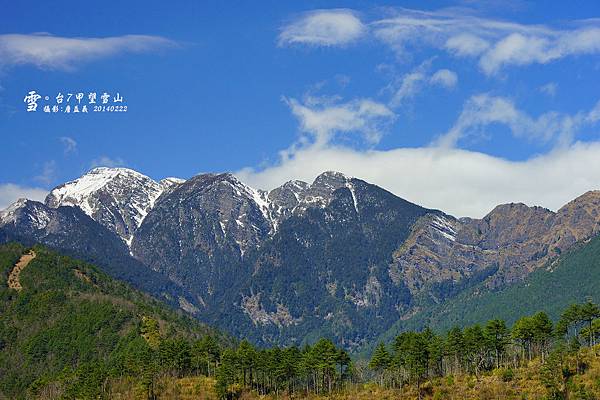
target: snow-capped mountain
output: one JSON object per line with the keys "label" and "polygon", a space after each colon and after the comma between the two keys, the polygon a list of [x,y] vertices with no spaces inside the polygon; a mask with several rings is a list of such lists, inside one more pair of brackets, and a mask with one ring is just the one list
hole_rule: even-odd
{"label": "snow-capped mountain", "polygon": [[[301,181],[291,181],[269,192],[255,189],[245,184],[231,174],[203,174],[196,177],[189,185],[195,190],[199,182],[211,184],[204,191],[219,190],[216,196],[220,199],[230,198],[247,206],[235,208],[230,201],[218,211],[219,231],[225,236],[229,235],[233,239],[242,255],[251,246],[256,247],[265,236],[276,231],[280,222],[295,213],[303,213],[307,208],[316,206],[323,207],[331,200],[332,192],[342,187],[352,188],[351,179],[337,172],[325,172],[318,177],[312,185]],[[131,169],[102,167],[93,169],[79,178],[59,186],[52,190],[47,197],[45,202],[48,207],[71,206],[78,207],[93,219],[118,235],[130,247],[136,232],[161,195],[167,196],[184,184],[185,180],[171,177],[156,181]],[[259,212],[257,221],[249,221],[253,216],[247,212],[247,207]],[[197,203],[202,210],[210,210],[212,205]],[[251,231],[245,231],[245,227],[251,227]]]}
{"label": "snow-capped mountain", "polygon": [[125,242],[129,244],[136,229],[137,229],[162,193],[181,183],[182,179],[170,178],[164,179],[159,183],[144,175],[128,168],[112,168],[100,167],[90,171],[79,178],[59,186],[51,191],[45,201],[49,207],[70,206],[78,207],[95,220],[121,237]]}
{"label": "snow-capped mountain", "polygon": [[268,191],[252,188],[231,174],[202,174],[187,180],[168,178],[158,181],[125,168],[98,168],[51,191],[45,204],[21,199],[0,213],[0,242],[15,240],[30,243],[42,243],[98,263],[115,277],[123,278],[175,305],[183,292],[187,309],[205,321],[225,329],[231,333],[264,342],[292,342],[326,332],[351,348],[378,335],[395,322],[475,287],[492,290],[514,284],[570,248],[600,233],[600,192],[590,192],[569,203],[556,212],[522,204],[499,205],[482,219],[456,218],[439,211],[418,206],[370,183],[335,172],[324,172],[311,183],[294,180]]}
{"label": "snow-capped mountain", "polygon": [[[0,211],[0,227],[8,225],[14,225],[27,226],[33,230],[40,230],[46,228],[52,219],[52,213],[41,203],[23,198],[19,199],[4,210]],[[27,208],[30,212],[26,212]]]}
{"label": "snow-capped mountain", "polygon": [[[150,211],[134,237],[132,244],[132,253],[154,267],[154,260],[160,259],[153,254],[157,250],[164,254],[169,253],[171,258],[179,260],[190,253],[185,250],[190,246],[211,249],[210,253],[214,255],[219,252],[231,253],[237,258],[242,257],[247,250],[257,247],[271,231],[275,223],[270,212],[266,192],[256,190],[244,184],[231,174],[203,174],[192,178],[163,195],[156,203],[154,208]],[[167,249],[157,244],[164,241],[167,236],[172,244]]]}
{"label": "snow-capped mountain", "polygon": [[174,177],[169,177],[163,179],[159,181],[159,184],[163,192],[172,190],[173,189],[179,185],[185,182],[185,180],[183,179],[178,178]]}
{"label": "snow-capped mountain", "polygon": [[332,201],[334,192],[341,188],[347,188],[352,195],[354,207],[358,212],[358,206],[355,193],[354,184],[355,179],[338,172],[331,171],[327,171],[317,176],[312,184],[296,180],[290,181],[270,192],[268,198],[271,202],[270,207],[279,218],[285,218],[292,214],[301,214],[311,207],[325,207]]}

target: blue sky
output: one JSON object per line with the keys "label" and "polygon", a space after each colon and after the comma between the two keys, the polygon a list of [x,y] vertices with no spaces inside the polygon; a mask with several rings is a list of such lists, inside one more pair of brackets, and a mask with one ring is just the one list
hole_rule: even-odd
{"label": "blue sky", "polygon": [[[57,1],[34,4],[3,1],[0,19],[0,209],[19,196],[38,198],[55,185],[77,177],[95,165],[127,166],[157,179],[172,176],[187,178],[201,172],[233,171],[248,183],[266,190],[295,177],[310,181],[321,171],[332,168],[374,182],[407,199],[459,215],[482,216],[497,203],[521,201],[554,209],[587,190],[600,189],[600,6],[596,2],[528,1],[431,1],[425,7],[421,1],[377,2],[365,1],[165,2],[145,1],[90,3]],[[128,112],[43,113],[42,104],[53,104],[57,93],[120,92]],[[40,100],[37,111],[28,113],[24,98],[31,89],[51,100]]]}

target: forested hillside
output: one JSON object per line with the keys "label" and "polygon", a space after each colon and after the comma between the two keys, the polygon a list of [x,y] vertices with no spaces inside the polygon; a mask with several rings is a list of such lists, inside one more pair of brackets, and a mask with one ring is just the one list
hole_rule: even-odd
{"label": "forested hillside", "polygon": [[[226,339],[192,319],[176,313],[163,304],[109,277],[91,265],[63,256],[39,246],[35,247],[36,256],[20,273],[21,290],[7,289],[7,276],[26,249],[18,244],[0,246],[0,398],[16,399],[35,398],[92,398],[109,392],[112,384],[132,378],[132,385],[141,391],[148,390],[159,375],[173,369],[192,344],[224,343]],[[161,353],[160,368],[150,368],[154,351]],[[194,355],[203,368],[211,367],[203,358],[199,349]]]}
{"label": "forested hillside", "polygon": [[298,393],[329,393],[351,379],[351,361],[349,355],[329,340],[321,339],[314,346],[264,349],[256,348],[245,340],[238,344],[232,339],[202,325],[195,320],[172,310],[154,299],[112,279],[93,266],[38,246],[34,246],[35,256],[21,271],[18,278],[20,288],[10,288],[7,278],[20,258],[30,250],[19,244],[0,246],[0,399],[25,399],[160,398],[169,399],[182,397],[185,385],[196,398],[234,397],[250,390],[263,394]]}
{"label": "forested hillside", "polygon": [[[436,327],[403,332],[387,343],[380,343],[369,357],[371,362],[354,358],[328,338],[321,338],[304,347],[258,347],[247,341],[236,342],[168,308],[161,303],[109,277],[93,266],[61,255],[39,246],[34,247],[35,257],[19,271],[18,285],[8,286],[7,276],[15,281],[14,266],[29,249],[17,244],[0,246],[0,399],[199,399],[309,398],[364,399],[402,398],[464,399],[497,398],[595,399],[600,395],[600,360],[596,344],[600,339],[600,309],[592,302],[573,304],[558,312],[559,318],[553,321],[545,312],[523,315],[510,324],[490,313],[487,323],[453,328],[446,332]],[[585,247],[564,257],[561,263],[575,263],[593,255]]]}

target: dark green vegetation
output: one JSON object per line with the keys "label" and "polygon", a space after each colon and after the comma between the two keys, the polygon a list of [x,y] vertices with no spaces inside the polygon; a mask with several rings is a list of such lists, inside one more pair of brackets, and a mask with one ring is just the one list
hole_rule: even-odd
{"label": "dark green vegetation", "polygon": [[321,339],[312,346],[306,346],[301,350],[295,346],[284,348],[275,347],[270,349],[256,349],[248,341],[242,341],[237,349],[227,349],[223,352],[220,365],[216,375],[217,380],[216,391],[219,398],[235,398],[245,391],[253,391],[259,395],[272,394],[276,396],[281,394],[305,396],[309,394],[326,394],[344,387],[345,383],[349,382],[353,375],[353,367],[349,355],[342,349],[338,349],[330,340]]}
{"label": "dark green vegetation", "polygon": [[374,349],[369,366],[376,374],[381,385],[390,387],[415,386],[418,397],[422,396],[421,386],[425,381],[465,374],[477,377],[496,369],[504,382],[514,379],[514,370],[537,358],[542,360],[537,372],[547,392],[546,399],[569,399],[571,394],[577,399],[591,399],[596,398],[589,387],[573,383],[573,376],[584,373],[588,366],[576,359],[573,367],[565,361],[570,354],[576,354],[582,346],[594,347],[600,339],[600,309],[595,303],[587,302],[581,304],[572,304],[563,312],[555,327],[547,314],[540,312],[533,315],[519,318],[510,329],[502,319],[490,320],[482,326],[478,324],[462,328],[454,327],[444,335],[438,335],[428,328],[420,332],[411,331],[403,332],[395,338],[390,352],[382,342]]}
{"label": "dark green vegetation", "polygon": [[[369,365],[371,373],[365,370],[361,361],[354,363],[346,352],[327,339],[318,339],[310,346],[257,348],[245,340],[237,344],[126,285],[112,279],[93,266],[36,246],[36,257],[21,271],[20,280],[23,288],[20,292],[6,287],[6,277],[15,263],[28,249],[18,244],[0,246],[0,398],[170,398],[174,392],[165,391],[183,382],[209,382],[201,388],[204,398],[215,396],[225,399],[266,395],[271,398],[332,396],[336,398],[348,398],[353,390],[359,398],[379,397],[355,384],[375,380],[384,396],[406,393],[408,398],[433,395],[451,389],[461,398],[467,398],[464,390],[474,387],[469,379],[485,382],[488,376],[498,376],[508,387],[517,375],[525,377],[520,384],[538,386],[548,399],[576,398],[594,399],[596,389],[582,379],[591,362],[597,364],[597,357],[590,352],[585,360],[577,355],[580,347],[593,347],[600,339],[600,310],[591,302],[571,305],[561,313],[555,325],[547,314],[541,312],[520,318],[509,328],[503,319],[493,319],[484,324],[451,329],[446,335],[439,335],[430,329],[403,332],[394,339],[391,349],[380,343],[373,353]],[[453,379],[460,383],[448,388]]]}
{"label": "dark green vegetation", "polygon": [[[194,368],[204,371],[212,365],[202,359],[202,350],[192,351],[192,345],[208,341],[223,342],[224,338],[213,339],[214,333],[194,320],[178,314],[163,304],[109,277],[91,265],[58,254],[38,246],[34,247],[38,256],[21,272],[20,280],[24,290],[18,291],[7,288],[6,281],[9,270],[27,249],[17,244],[0,246],[0,398],[22,399],[36,397],[93,398],[108,391],[112,380],[129,376],[134,377],[141,387],[149,390],[157,375]],[[190,364],[190,354],[195,356],[196,364]]]}
{"label": "dark green vegetation", "polygon": [[385,341],[390,339],[403,330],[418,330],[430,325],[441,331],[447,330],[457,325],[462,326],[484,322],[491,317],[503,319],[511,325],[524,314],[532,314],[540,310],[544,311],[554,320],[558,319],[562,311],[573,302],[582,302],[588,299],[600,303],[600,237],[595,237],[588,242],[580,244],[560,257],[545,268],[533,272],[524,281],[497,291],[492,291],[480,285],[456,297],[438,305],[428,308],[426,312],[418,313],[410,319],[398,322],[380,339]]}
{"label": "dark green vegetation", "polygon": [[295,347],[261,350],[244,340],[237,347],[229,340],[210,331],[193,320],[178,314],[146,295],[110,278],[91,265],[63,256],[39,246],[34,247],[37,255],[21,273],[22,291],[7,289],[7,274],[27,249],[18,244],[0,246],[0,398],[110,398],[116,387],[123,388],[123,380],[130,380],[144,399],[159,396],[158,383],[166,377],[172,379],[188,376],[216,376],[218,396],[230,397],[250,388],[262,393],[297,392],[329,392],[351,377],[351,360],[347,353],[328,340],[323,339],[301,350]]}

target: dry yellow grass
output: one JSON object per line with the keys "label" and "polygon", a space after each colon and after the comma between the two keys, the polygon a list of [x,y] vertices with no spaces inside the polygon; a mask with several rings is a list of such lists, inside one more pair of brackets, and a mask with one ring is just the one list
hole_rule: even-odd
{"label": "dry yellow grass", "polygon": [[[201,377],[193,377],[177,378],[165,377],[159,378],[155,384],[154,390],[158,399],[165,400],[217,400],[214,387],[216,382],[213,378]],[[112,382],[108,397],[115,400],[139,400],[147,398],[144,392],[141,391],[139,385],[135,382],[129,379],[123,379],[123,380]]]}
{"label": "dry yellow grass", "polygon": [[20,260],[16,263],[11,271],[10,271],[7,282],[9,288],[14,289],[18,291],[22,290],[22,288],[19,277],[22,270],[36,257],[36,253],[32,250],[30,252],[21,256]]}
{"label": "dry yellow grass", "polygon": [[[478,377],[466,375],[437,378],[422,385],[422,398],[433,400],[494,400],[515,399],[522,400],[545,399],[547,392],[540,378],[541,361],[536,359],[532,361],[525,367],[514,369],[512,376],[509,380],[503,370],[496,370]],[[286,394],[262,396],[250,392],[243,393],[239,400],[291,400],[296,399],[319,400],[411,400],[419,398],[415,387],[407,385],[400,389],[383,389],[373,382],[349,387],[345,391],[324,396],[311,395],[307,396]],[[159,399],[194,400],[216,400],[214,389],[215,379],[203,377],[173,378],[164,377],[158,380],[155,389]],[[570,399],[600,399],[600,345],[593,349],[584,349],[577,355],[584,370],[573,378],[570,384]],[[143,398],[136,392],[134,382],[125,381],[112,384],[110,398],[127,400]],[[576,359],[573,355],[569,362],[573,370],[577,367]]]}

